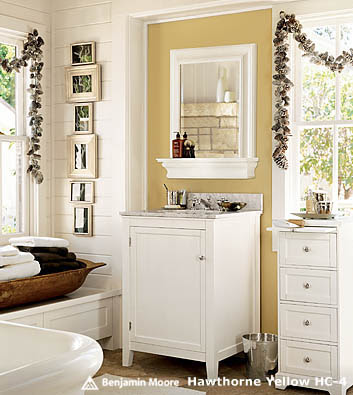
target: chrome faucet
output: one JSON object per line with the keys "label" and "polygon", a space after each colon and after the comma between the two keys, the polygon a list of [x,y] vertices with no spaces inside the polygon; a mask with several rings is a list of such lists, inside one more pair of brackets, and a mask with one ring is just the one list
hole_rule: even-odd
{"label": "chrome faucet", "polygon": [[202,203],[204,205],[205,209],[209,210],[213,209],[212,208],[211,198],[209,197],[207,197],[207,200],[206,200],[202,198],[200,199],[200,203]]}
{"label": "chrome faucet", "polygon": [[207,196],[207,198],[206,199],[202,198],[193,198],[191,202],[191,209],[196,210],[217,210],[219,209],[212,200],[211,196]]}

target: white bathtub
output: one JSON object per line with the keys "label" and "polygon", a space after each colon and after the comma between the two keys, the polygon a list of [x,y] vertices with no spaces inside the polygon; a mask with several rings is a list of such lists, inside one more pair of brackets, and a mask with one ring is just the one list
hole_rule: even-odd
{"label": "white bathtub", "polygon": [[42,394],[59,395],[77,395],[85,393],[80,389],[89,376],[93,376],[99,369],[103,360],[103,353],[99,344],[91,338],[82,335],[66,332],[37,328],[0,321],[0,394],[23,395],[37,395]]}

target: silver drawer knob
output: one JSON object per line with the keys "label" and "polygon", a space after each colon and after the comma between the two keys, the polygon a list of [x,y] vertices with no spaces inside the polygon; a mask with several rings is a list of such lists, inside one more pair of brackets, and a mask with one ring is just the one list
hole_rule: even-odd
{"label": "silver drawer knob", "polygon": [[307,282],[303,284],[303,286],[305,289],[309,289],[310,288],[310,284]]}
{"label": "silver drawer knob", "polygon": [[303,249],[303,251],[307,253],[308,251],[309,253],[310,249],[308,246],[304,246]]}
{"label": "silver drawer knob", "polygon": [[303,326],[310,326],[311,322],[308,320],[304,320],[303,324],[305,325]]}
{"label": "silver drawer knob", "polygon": [[311,362],[311,358],[307,356],[307,357],[304,358],[304,362],[306,363],[310,363]]}
{"label": "silver drawer knob", "polygon": [[204,261],[206,259],[205,256],[201,255],[200,257],[199,255],[199,260],[202,261]]}

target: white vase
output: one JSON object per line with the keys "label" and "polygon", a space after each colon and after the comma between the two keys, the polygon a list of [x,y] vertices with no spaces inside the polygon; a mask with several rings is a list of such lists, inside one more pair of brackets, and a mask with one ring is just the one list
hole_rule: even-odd
{"label": "white vase", "polygon": [[216,102],[220,103],[224,101],[225,86],[224,71],[223,67],[219,67],[219,71],[218,72],[219,76],[217,84],[216,97]]}

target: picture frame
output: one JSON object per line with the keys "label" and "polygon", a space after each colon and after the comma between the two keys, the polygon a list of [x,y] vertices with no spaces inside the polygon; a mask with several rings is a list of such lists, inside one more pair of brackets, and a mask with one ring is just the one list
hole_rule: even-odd
{"label": "picture frame", "polygon": [[68,146],[67,150],[68,154],[68,177],[76,179],[79,178],[87,178],[85,179],[97,178],[97,137],[94,133],[89,135],[73,135],[69,136],[67,142]]}
{"label": "picture frame", "polygon": [[95,186],[93,181],[70,181],[70,203],[81,204],[93,204],[94,202],[94,188]]}
{"label": "picture frame", "polygon": [[65,68],[66,90],[66,101],[69,103],[80,103],[101,101],[101,65],[97,64],[85,65],[79,67],[71,66]]}
{"label": "picture frame", "polygon": [[96,62],[96,46],[94,41],[91,42],[77,43],[70,44],[70,51],[71,65],[73,66],[93,64]]}
{"label": "picture frame", "polygon": [[73,134],[89,134],[93,133],[93,103],[78,103],[74,105],[74,127]]}
{"label": "picture frame", "polygon": [[73,234],[77,236],[82,236],[91,237],[93,234],[92,226],[93,227],[93,205],[75,205],[73,208]]}

